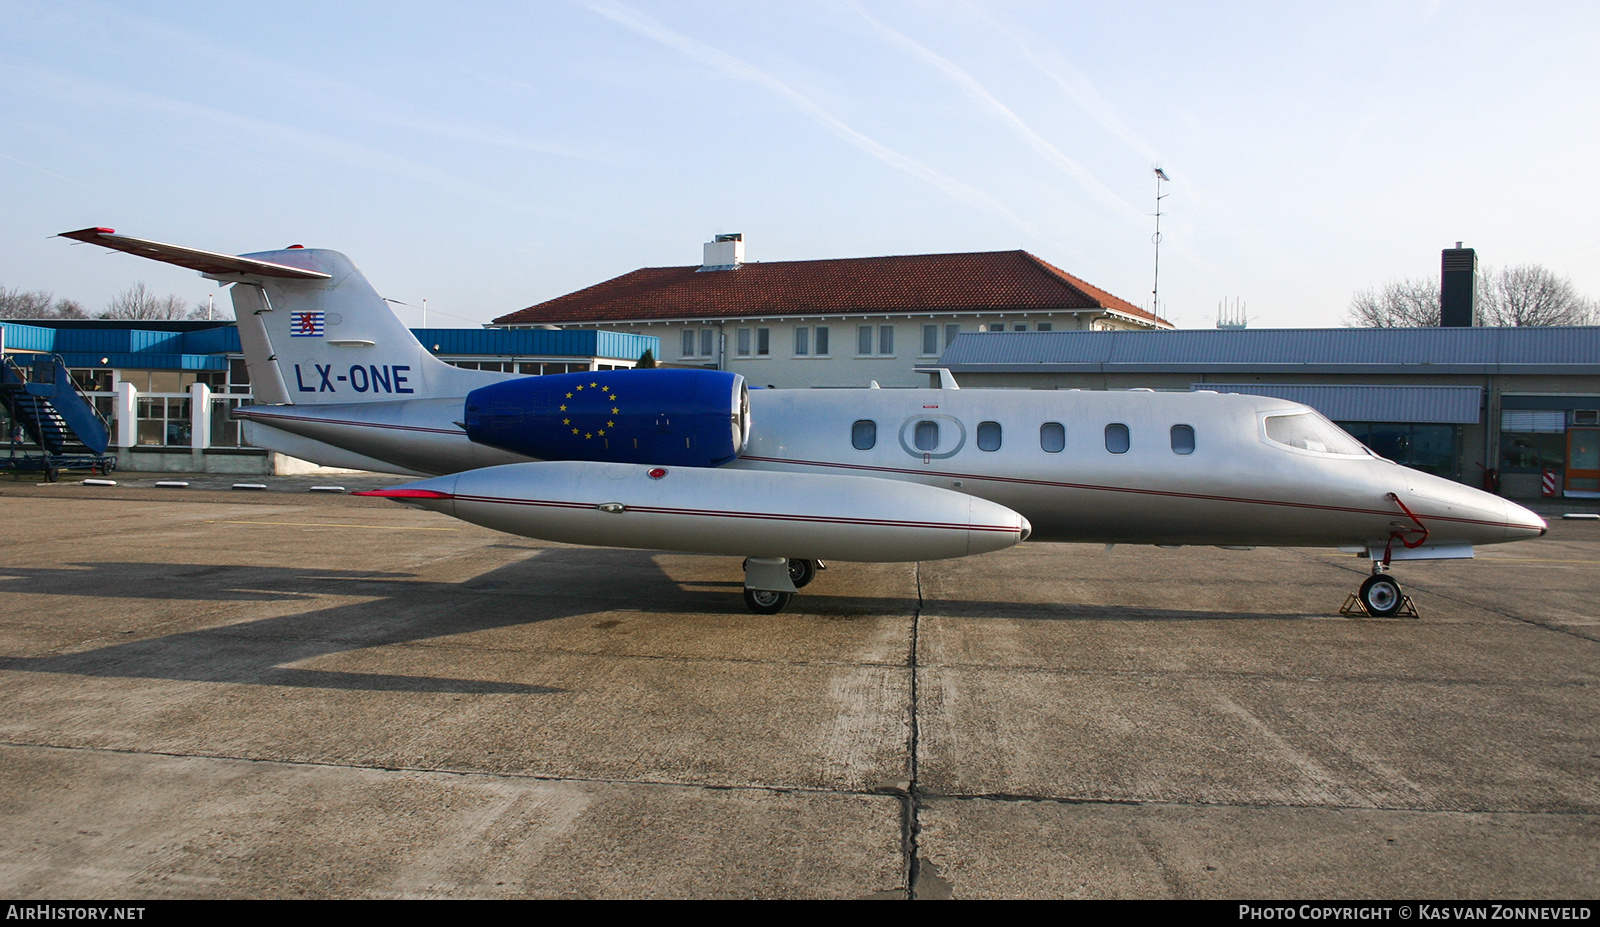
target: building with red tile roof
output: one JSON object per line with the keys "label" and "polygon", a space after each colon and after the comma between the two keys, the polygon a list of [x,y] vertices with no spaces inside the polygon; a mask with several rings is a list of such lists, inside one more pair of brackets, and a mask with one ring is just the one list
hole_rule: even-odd
{"label": "building with red tile roof", "polygon": [[495,319],[497,327],[603,328],[654,335],[662,338],[662,361],[673,365],[712,366],[744,373],[754,384],[786,386],[858,386],[875,379],[884,385],[920,385],[927,380],[913,368],[932,362],[959,332],[1172,329],[1172,324],[1023,250],[797,261],[744,262],[742,236],[724,235],[706,245],[702,265],[643,268]]}

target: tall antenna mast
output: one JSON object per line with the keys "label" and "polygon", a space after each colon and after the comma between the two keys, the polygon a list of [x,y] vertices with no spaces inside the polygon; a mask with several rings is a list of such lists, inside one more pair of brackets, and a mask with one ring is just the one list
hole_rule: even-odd
{"label": "tall antenna mast", "polygon": [[1156,223],[1152,241],[1155,253],[1154,276],[1152,295],[1152,314],[1159,315],[1159,248],[1162,238],[1160,230],[1161,200],[1166,197],[1161,192],[1161,186],[1163,182],[1170,182],[1170,178],[1165,173],[1160,165],[1154,165],[1153,170],[1156,179],[1155,214]]}

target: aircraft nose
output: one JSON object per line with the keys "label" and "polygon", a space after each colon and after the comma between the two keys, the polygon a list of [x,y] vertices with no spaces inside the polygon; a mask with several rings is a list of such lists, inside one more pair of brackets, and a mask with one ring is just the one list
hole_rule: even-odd
{"label": "aircraft nose", "polygon": [[1548,525],[1544,519],[1531,510],[1505,499],[1505,540],[1517,540],[1542,536],[1548,532]]}

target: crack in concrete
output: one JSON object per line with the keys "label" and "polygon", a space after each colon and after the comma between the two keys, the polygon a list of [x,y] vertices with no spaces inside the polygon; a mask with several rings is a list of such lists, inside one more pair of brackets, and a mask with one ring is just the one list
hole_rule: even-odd
{"label": "crack in concrete", "polygon": [[919,711],[920,619],[924,606],[921,578],[921,562],[914,566],[917,601],[912,616],[908,658],[909,684],[908,769],[909,783],[902,800],[902,835],[906,868],[906,896],[908,900],[927,899],[947,899],[953,897],[949,883],[938,877],[932,863],[920,857],[920,813],[922,806],[919,757],[920,743]]}

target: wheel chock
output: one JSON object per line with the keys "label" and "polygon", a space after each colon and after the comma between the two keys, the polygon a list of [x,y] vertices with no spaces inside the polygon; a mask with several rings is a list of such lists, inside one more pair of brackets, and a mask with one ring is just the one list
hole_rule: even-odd
{"label": "wheel chock", "polygon": [[[1339,612],[1340,616],[1368,618],[1374,617],[1367,610],[1357,595],[1352,593],[1348,595]],[[1419,619],[1420,615],[1417,610],[1411,597],[1407,595],[1402,595],[1402,603],[1391,618],[1410,618]]]}

